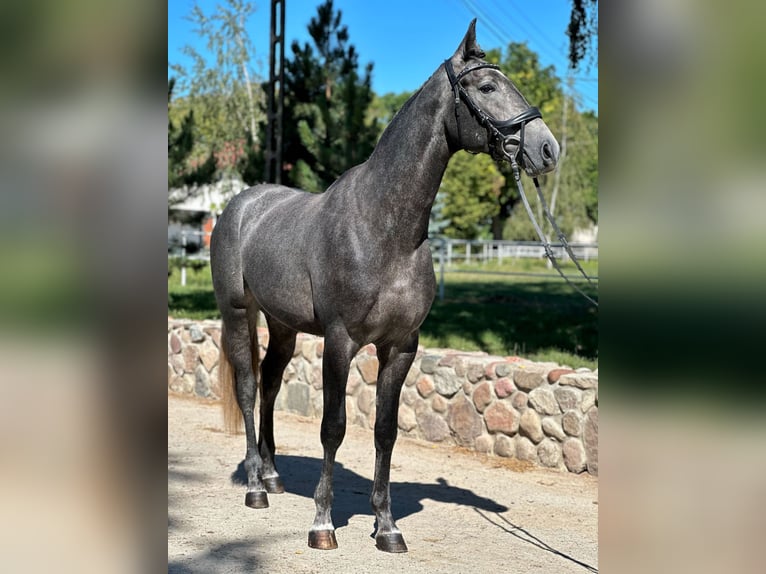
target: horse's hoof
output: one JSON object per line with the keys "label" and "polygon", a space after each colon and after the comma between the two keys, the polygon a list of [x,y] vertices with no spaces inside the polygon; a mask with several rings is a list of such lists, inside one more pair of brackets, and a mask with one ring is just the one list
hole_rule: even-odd
{"label": "horse's hoof", "polygon": [[376,536],[376,547],[382,551],[392,553],[401,553],[409,551],[404,540],[402,534],[397,532],[382,534]]}
{"label": "horse's hoof", "polygon": [[314,530],[309,531],[308,542],[309,547],[324,550],[328,550],[337,549],[338,546],[334,530]]}
{"label": "horse's hoof", "polygon": [[267,494],[265,491],[256,491],[252,492],[247,492],[245,499],[245,505],[252,508],[260,509],[269,507],[269,504]]}
{"label": "horse's hoof", "polygon": [[267,492],[277,494],[286,492],[282,480],[278,475],[274,477],[264,478],[263,482]]}

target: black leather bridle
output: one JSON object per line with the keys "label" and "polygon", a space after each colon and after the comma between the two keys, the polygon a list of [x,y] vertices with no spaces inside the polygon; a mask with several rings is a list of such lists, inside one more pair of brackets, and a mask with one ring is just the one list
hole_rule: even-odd
{"label": "black leather bridle", "polygon": [[[474,71],[485,68],[500,70],[499,66],[487,63],[482,63],[465,68],[456,75],[451,60],[446,59],[444,65],[454,96],[456,122],[459,136],[460,124],[459,111],[461,99],[480,125],[487,130],[490,153],[497,160],[505,159],[510,162],[513,174],[521,199],[549,259],[562,278],[590,302],[598,308],[598,303],[579,288],[563,273],[553,253],[550,243],[544,234],[537,221],[526,197],[521,180],[520,167],[524,167],[524,131],[526,123],[536,119],[541,119],[542,115],[539,109],[531,106],[516,116],[508,120],[498,120],[487,113],[472,99],[460,82],[463,77]],[[546,217],[557,234],[564,248],[583,276],[592,284],[591,278],[585,273],[571,249],[563,233],[557,225],[548,207],[536,176],[532,178]]]}
{"label": "black leather bridle", "polygon": [[[517,161],[523,168],[524,164],[524,129],[527,122],[543,117],[538,107],[530,107],[511,119],[505,120],[498,120],[483,110],[471,97],[460,82],[463,77],[474,71],[486,68],[500,70],[499,66],[487,62],[464,68],[460,73],[456,74],[450,58],[443,63],[455,97],[455,111],[458,130],[460,125],[459,118],[459,108],[461,98],[469,110],[477,120],[479,124],[487,130],[490,150],[495,159],[507,159],[513,163]],[[509,148],[516,150],[509,153]]]}

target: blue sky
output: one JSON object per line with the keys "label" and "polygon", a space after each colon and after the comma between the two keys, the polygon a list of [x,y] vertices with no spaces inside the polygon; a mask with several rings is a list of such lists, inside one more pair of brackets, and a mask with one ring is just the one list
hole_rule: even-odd
{"label": "blue sky", "polygon": [[[478,16],[477,38],[483,49],[506,47],[509,42],[526,42],[539,56],[543,66],[554,65],[558,77],[565,79],[567,72],[568,39],[565,34],[571,7],[571,0],[334,0],[335,8],[342,10],[342,22],[349,27],[350,41],[356,46],[361,66],[373,61],[373,89],[378,93],[412,91],[421,86],[444,59],[453,53],[463,36],[471,19]],[[193,31],[191,23],[183,18],[191,12],[194,0],[170,0],[168,4],[168,60],[172,63],[188,63],[180,50],[189,43],[202,52],[204,48]],[[268,75],[268,65],[270,0],[256,0],[256,11],[250,21],[249,33],[255,48],[255,71],[264,77]],[[308,42],[307,24],[323,0],[285,0],[286,14],[285,31],[286,58],[293,40]],[[598,110],[598,71],[595,63],[574,73],[576,91],[582,109]],[[221,0],[198,0],[205,13],[210,13]]]}

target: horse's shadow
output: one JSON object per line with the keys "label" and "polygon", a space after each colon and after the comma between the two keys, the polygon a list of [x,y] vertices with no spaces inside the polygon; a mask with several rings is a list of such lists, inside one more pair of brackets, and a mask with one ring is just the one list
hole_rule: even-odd
{"label": "horse's shadow", "polygon": [[[422,501],[428,499],[440,502],[457,504],[472,508],[485,520],[516,538],[581,566],[591,572],[597,573],[598,569],[556,549],[500,514],[510,509],[486,497],[480,496],[467,489],[451,485],[443,478],[437,478],[435,483],[409,482],[390,482],[393,516],[398,520],[416,513],[423,509]],[[348,525],[350,517],[357,515],[367,515],[375,520],[369,500],[373,481],[346,468],[336,461],[333,481],[334,499],[332,517],[336,528]],[[287,455],[277,455],[277,464],[287,492],[312,499],[321,472],[322,460],[317,458]],[[248,484],[243,460],[231,475],[231,483],[239,485]],[[374,537],[375,525],[370,535]]]}
{"label": "horse's shadow", "polygon": [[[444,478],[438,478],[435,483],[406,482],[391,482],[392,510],[397,520],[414,514],[423,509],[422,501],[428,499],[447,503],[458,504],[496,513],[506,512],[508,508],[488,498],[480,496],[469,490],[448,484]],[[345,468],[340,462],[335,463],[333,483],[334,499],[332,515],[336,528],[346,526],[353,515],[365,515],[374,516],[369,500],[373,484],[371,480]],[[277,455],[277,464],[287,492],[312,499],[321,472],[322,460],[317,458],[287,455]],[[232,484],[243,485],[248,484],[243,460],[231,476]]]}

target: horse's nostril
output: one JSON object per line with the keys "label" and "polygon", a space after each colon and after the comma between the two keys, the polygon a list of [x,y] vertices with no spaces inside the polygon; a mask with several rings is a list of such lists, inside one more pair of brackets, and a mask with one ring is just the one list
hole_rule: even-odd
{"label": "horse's nostril", "polygon": [[544,142],[541,149],[541,153],[544,160],[552,161],[554,158],[552,149],[549,142]]}

